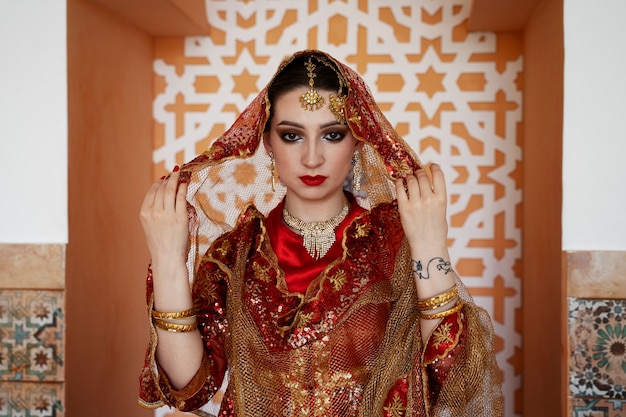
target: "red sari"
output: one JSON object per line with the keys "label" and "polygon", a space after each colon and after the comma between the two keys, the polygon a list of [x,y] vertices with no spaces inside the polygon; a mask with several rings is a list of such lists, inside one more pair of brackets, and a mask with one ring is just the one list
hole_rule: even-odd
{"label": "red sari", "polygon": [[[248,368],[246,372],[233,372],[219,416],[236,416],[244,408],[249,415],[337,416],[378,415],[382,416],[425,415],[434,402],[458,353],[464,348],[464,313],[457,313],[445,318],[434,331],[425,350],[420,347],[419,315],[415,307],[403,322],[389,324],[393,309],[402,294],[414,287],[411,270],[406,268],[402,277],[397,274],[396,261],[401,248],[406,245],[395,205],[389,203],[367,212],[352,201],[348,216],[336,229],[337,239],[327,255],[318,261],[313,260],[302,246],[300,236],[286,227],[281,220],[282,203],[265,218],[251,205],[244,211],[236,228],[215,242],[202,261],[193,288],[194,302],[205,347],[203,366],[191,382],[180,391],[173,390],[163,372],[157,378],[146,369],[141,396],[147,400],[160,390],[166,403],[188,411],[195,410],[207,402],[220,386],[227,368]],[[394,369],[395,375],[389,378],[384,354],[396,349],[390,334],[404,339],[397,346],[418,346]],[[241,390],[259,390],[262,401],[245,402],[237,394]],[[369,408],[376,397],[383,400],[375,414],[358,414],[364,402]],[[232,308],[248,318],[243,324],[238,323],[239,314],[230,314]],[[246,345],[243,358],[237,353],[243,346],[232,346],[235,340]],[[391,381],[391,386],[378,386],[381,380]],[[233,331],[240,326],[246,328],[233,337]],[[229,299],[239,292],[242,298]],[[238,274],[243,257],[245,265]],[[158,380],[159,389],[151,383]]]}

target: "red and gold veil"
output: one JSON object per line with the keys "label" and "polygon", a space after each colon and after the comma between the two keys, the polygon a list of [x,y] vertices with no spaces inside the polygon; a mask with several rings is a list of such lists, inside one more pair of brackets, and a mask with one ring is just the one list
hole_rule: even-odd
{"label": "red and gold veil", "polygon": [[[233,227],[241,210],[251,202],[265,215],[284,197],[284,186],[272,191],[269,157],[261,145],[263,133],[269,114],[268,84],[253,100],[227,131],[214,141],[209,149],[181,168],[182,175],[190,181],[188,200],[193,208],[190,258],[189,263],[190,273],[195,267],[195,263],[217,237]],[[364,144],[359,154],[362,167],[360,192],[355,195],[360,205],[368,209],[384,202],[395,200],[395,187],[392,180],[419,169],[421,164],[417,156],[407,143],[400,137],[377,105],[368,87],[356,72],[324,52],[313,50],[303,50],[282,61],[276,75],[296,57],[313,55],[334,63],[338,69],[348,92],[343,109],[346,121],[355,138]],[[352,178],[348,178],[346,188],[352,189]]]}

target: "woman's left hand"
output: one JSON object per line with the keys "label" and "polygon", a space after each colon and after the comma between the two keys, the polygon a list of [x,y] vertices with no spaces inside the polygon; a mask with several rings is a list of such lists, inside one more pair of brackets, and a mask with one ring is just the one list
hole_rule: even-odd
{"label": "woman's left hand", "polygon": [[[447,240],[448,226],[446,216],[447,194],[444,175],[439,165],[431,163],[430,167],[423,167],[412,175],[408,175],[405,180],[401,179],[396,180],[396,190],[399,212],[403,228],[412,251],[419,253],[424,251],[429,252],[440,250],[447,252]],[[430,169],[432,181],[425,170]]]}

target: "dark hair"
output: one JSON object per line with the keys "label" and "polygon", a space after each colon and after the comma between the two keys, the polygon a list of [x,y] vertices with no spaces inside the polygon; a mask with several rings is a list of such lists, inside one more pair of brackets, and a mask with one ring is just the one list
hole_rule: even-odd
{"label": "dark hair", "polygon": [[319,90],[339,92],[340,88],[343,95],[347,95],[347,89],[344,82],[340,82],[340,74],[338,69],[335,64],[326,58],[313,55],[303,55],[295,58],[282,69],[275,77],[268,88],[268,98],[270,106],[270,113],[265,128],[266,132],[269,129],[270,123],[274,113],[273,109],[276,99],[282,95],[301,87],[309,87],[309,80],[308,71],[305,65],[310,58],[315,67],[314,89]]}

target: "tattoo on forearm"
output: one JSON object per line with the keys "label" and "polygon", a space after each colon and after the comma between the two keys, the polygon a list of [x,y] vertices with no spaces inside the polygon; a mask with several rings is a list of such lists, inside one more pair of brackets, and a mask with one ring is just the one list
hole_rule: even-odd
{"label": "tattoo on forearm", "polygon": [[430,270],[431,264],[435,263],[436,270],[443,271],[446,275],[452,271],[452,267],[450,262],[446,261],[440,257],[436,257],[429,260],[427,264],[425,271],[422,264],[420,260],[412,260],[413,272],[417,275],[419,279],[430,279]]}

